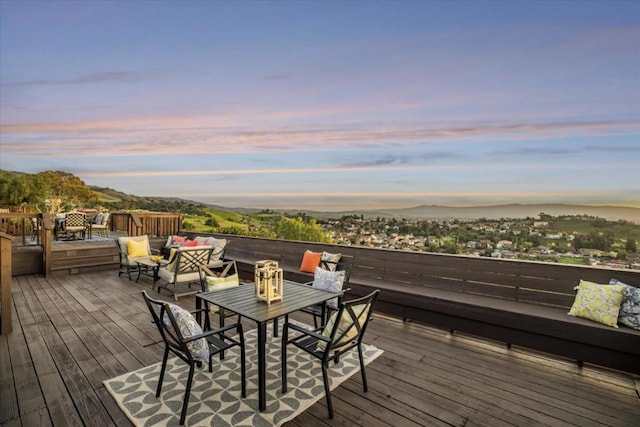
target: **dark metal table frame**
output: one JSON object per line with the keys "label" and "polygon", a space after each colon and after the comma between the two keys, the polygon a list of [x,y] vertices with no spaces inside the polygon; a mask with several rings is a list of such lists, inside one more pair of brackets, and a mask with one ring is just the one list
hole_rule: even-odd
{"label": "dark metal table frame", "polygon": [[[256,300],[255,287],[252,283],[220,291],[196,294],[196,309],[202,308],[203,301],[234,312],[256,322],[258,337],[258,392],[259,410],[263,412],[266,408],[266,331],[268,322],[289,314],[311,305],[322,303],[342,294],[343,292],[333,293],[317,289],[308,285],[285,281],[284,285],[283,300],[274,302],[269,305],[265,302]],[[274,322],[274,330],[277,337],[277,324]],[[224,323],[224,316],[221,316],[221,323]],[[201,323],[199,312],[197,321]]]}
{"label": "dark metal table frame", "polygon": [[[157,262],[150,259],[145,259],[136,261],[138,272],[136,283],[138,282],[142,274],[148,275],[152,277],[154,286],[159,279],[159,275],[158,277],[160,267],[168,264],[167,260],[163,259]],[[152,274],[148,274],[150,269]]]}

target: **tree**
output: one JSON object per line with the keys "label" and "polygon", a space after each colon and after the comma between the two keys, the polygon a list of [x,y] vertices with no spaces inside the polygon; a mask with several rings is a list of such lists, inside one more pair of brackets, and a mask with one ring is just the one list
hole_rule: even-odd
{"label": "tree", "polygon": [[46,186],[42,178],[34,175],[11,173],[13,172],[0,171],[0,205],[20,205],[25,204],[31,207],[35,207],[40,202],[45,199]]}
{"label": "tree", "polygon": [[95,204],[98,199],[98,195],[94,192],[78,177],[70,173],[59,171],[48,171],[36,174],[36,177],[43,180],[45,190],[44,195],[45,199],[40,201],[39,208],[44,211],[51,213],[55,213],[63,207],[68,208],[90,204]]}
{"label": "tree", "polygon": [[205,225],[213,227],[219,227],[219,225],[216,219],[212,217],[211,217],[206,220]]}
{"label": "tree", "polygon": [[635,240],[633,239],[627,239],[625,243],[625,248],[626,252],[630,253],[634,253],[637,252],[637,245]]}
{"label": "tree", "polygon": [[283,217],[275,226],[275,231],[276,237],[280,239],[291,240],[309,241],[314,242],[331,243],[332,240],[328,233],[324,231],[321,227],[316,224],[316,220],[312,219],[308,221],[304,221],[301,217],[293,218],[289,218]]}

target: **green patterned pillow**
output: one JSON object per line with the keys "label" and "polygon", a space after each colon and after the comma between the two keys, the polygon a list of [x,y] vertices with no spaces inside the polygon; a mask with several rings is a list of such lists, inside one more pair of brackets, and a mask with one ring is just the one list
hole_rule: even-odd
{"label": "green patterned pillow", "polygon": [[233,287],[239,286],[239,278],[238,274],[234,274],[224,277],[210,276],[206,276],[206,279],[209,292],[212,292],[227,289]]}
{"label": "green patterned pillow", "polygon": [[573,316],[580,317],[591,320],[610,326],[617,328],[617,324],[621,303],[625,294],[625,287],[620,285],[607,286],[581,280],[579,285],[574,289],[577,289],[577,294],[573,304],[568,314]]}
{"label": "green patterned pillow", "polygon": [[[337,337],[346,331],[346,334],[338,342],[334,343],[336,349],[345,345],[349,344],[358,333],[358,331],[352,322],[352,318],[349,313],[345,310],[339,322]],[[361,326],[365,323],[367,314],[369,310],[369,304],[360,304],[352,307],[359,324]],[[322,332],[322,335],[328,338],[330,337],[339,312],[334,312],[325,326]],[[318,341],[316,351],[324,351],[326,347],[326,343],[323,341]]]}

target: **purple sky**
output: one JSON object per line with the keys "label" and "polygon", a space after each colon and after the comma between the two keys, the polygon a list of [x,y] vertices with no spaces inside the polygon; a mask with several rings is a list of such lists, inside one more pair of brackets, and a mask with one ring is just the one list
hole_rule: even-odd
{"label": "purple sky", "polygon": [[312,209],[328,210],[414,206],[422,204],[463,205],[552,202],[640,206],[640,2],[630,1],[306,1],[302,2],[144,1],[0,1],[0,169],[33,173],[45,170],[64,170],[80,176],[87,184],[110,187],[130,194],[179,197],[232,207]]}

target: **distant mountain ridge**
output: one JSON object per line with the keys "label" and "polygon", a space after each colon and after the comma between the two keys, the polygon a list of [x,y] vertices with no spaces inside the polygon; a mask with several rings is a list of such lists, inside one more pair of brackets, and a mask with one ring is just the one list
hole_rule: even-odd
{"label": "distant mountain ridge", "polygon": [[[541,212],[552,216],[573,215],[587,215],[602,218],[613,221],[624,220],[640,224],[640,208],[609,206],[599,206],[560,204],[507,204],[502,205],[459,207],[454,207],[435,205],[423,205],[409,208],[366,210],[327,211],[307,210],[283,210],[271,209],[278,212],[294,215],[300,213],[319,218],[334,218],[346,215],[361,215],[368,218],[382,217],[399,219],[403,218],[415,220],[422,219],[458,219],[467,220],[483,218],[490,219],[539,217]],[[170,197],[148,196],[138,196],[126,194],[109,188],[90,186],[92,190],[96,191],[109,198],[116,200],[154,200],[181,201],[189,203],[205,205],[218,210],[246,214],[257,213],[263,209],[257,208],[235,208]]]}
{"label": "distant mountain ridge", "polygon": [[[640,224],[640,208],[608,206],[598,206],[559,204],[507,204],[501,205],[462,207],[453,207],[434,205],[425,205],[409,208],[369,210],[353,210],[337,212],[303,211],[309,215],[322,218],[338,217],[345,215],[362,215],[368,218],[377,217],[416,219],[475,219],[484,218],[489,219],[512,218],[538,218],[541,212],[551,216],[573,215],[588,215],[614,221],[624,220]],[[287,211],[292,214],[296,211]]]}

